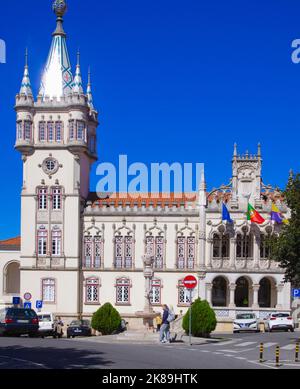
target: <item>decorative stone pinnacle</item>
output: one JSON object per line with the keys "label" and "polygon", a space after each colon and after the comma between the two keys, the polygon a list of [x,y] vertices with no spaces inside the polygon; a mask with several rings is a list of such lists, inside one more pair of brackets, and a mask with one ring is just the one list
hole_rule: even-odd
{"label": "decorative stone pinnacle", "polygon": [[55,35],[59,35],[66,36],[66,35],[63,28],[63,17],[67,10],[67,5],[65,0],[55,0],[52,6],[52,8],[57,17],[57,24],[56,29],[53,34],[55,37]]}

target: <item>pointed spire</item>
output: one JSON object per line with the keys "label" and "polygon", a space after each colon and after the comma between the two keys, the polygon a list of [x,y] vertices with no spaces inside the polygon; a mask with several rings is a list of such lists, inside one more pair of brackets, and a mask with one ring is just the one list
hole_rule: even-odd
{"label": "pointed spire", "polygon": [[28,50],[26,47],[25,56],[25,61],[24,72],[21,86],[19,94],[21,95],[32,96],[31,82],[30,82],[28,66]]}
{"label": "pointed spire", "polygon": [[205,171],[204,166],[203,166],[201,171],[200,182],[199,190],[202,191],[206,191],[206,186]]}
{"label": "pointed spire", "polygon": [[258,143],[258,155],[257,153],[258,157],[261,157],[261,143]]}
{"label": "pointed spire", "polygon": [[90,68],[89,66],[88,75],[88,80],[87,91],[88,105],[92,111],[93,109],[94,111],[93,99],[91,85],[91,73]]}
{"label": "pointed spire", "polygon": [[78,49],[77,56],[77,61],[75,77],[74,76],[73,91],[74,93],[83,94],[83,90],[81,73],[80,64],[80,52]]}
{"label": "pointed spire", "polygon": [[234,143],[234,152],[233,157],[237,157],[237,143]]}
{"label": "pointed spire", "polygon": [[57,17],[57,26],[53,36],[52,43],[45,68],[41,84],[39,95],[41,95],[43,100],[47,96],[52,100],[55,96],[59,102],[61,97],[66,96],[72,92],[73,78],[66,42],[66,35],[62,29],[63,16],[66,11],[67,7],[65,0],[55,0],[53,4],[53,9]]}

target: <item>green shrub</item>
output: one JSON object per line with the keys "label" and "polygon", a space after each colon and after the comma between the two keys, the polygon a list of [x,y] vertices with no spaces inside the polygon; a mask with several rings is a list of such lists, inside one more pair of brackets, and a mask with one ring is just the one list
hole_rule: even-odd
{"label": "green shrub", "polygon": [[110,303],[106,303],[93,314],[92,320],[91,324],[93,329],[98,331],[102,333],[102,335],[109,335],[115,332],[120,327],[121,321],[121,317],[119,313]]}
{"label": "green shrub", "polygon": [[[211,332],[215,330],[217,322],[214,310],[210,306],[208,302],[204,300],[203,301],[199,298],[193,302],[192,307],[192,335],[196,337],[209,337]],[[189,317],[190,311],[188,310],[183,319],[182,328],[189,334]]]}

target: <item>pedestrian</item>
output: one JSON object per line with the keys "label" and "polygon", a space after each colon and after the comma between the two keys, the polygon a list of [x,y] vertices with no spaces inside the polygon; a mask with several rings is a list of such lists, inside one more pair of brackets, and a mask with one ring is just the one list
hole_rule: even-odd
{"label": "pedestrian", "polygon": [[158,314],[155,319],[156,327],[157,332],[160,332],[161,324],[162,326],[162,321],[161,314]]}
{"label": "pedestrian", "polygon": [[163,343],[169,343],[170,341],[170,330],[169,332],[170,326],[168,320],[169,313],[169,309],[167,305],[165,304],[164,303],[163,308],[162,323],[160,329],[160,342]]}

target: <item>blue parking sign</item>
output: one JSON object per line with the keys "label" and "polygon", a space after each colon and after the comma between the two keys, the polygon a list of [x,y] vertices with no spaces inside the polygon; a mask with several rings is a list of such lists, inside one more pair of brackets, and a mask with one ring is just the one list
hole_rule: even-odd
{"label": "blue parking sign", "polygon": [[293,289],[292,292],[294,300],[295,299],[296,299],[300,298],[300,289]]}
{"label": "blue parking sign", "polygon": [[32,307],[32,303],[30,302],[25,302],[24,304],[24,308],[27,309],[31,309]]}
{"label": "blue parking sign", "polygon": [[43,301],[39,300],[37,300],[36,303],[36,309],[42,309],[43,305]]}
{"label": "blue parking sign", "polygon": [[20,298],[21,297],[13,297],[13,305],[20,305],[20,300],[21,302]]}

